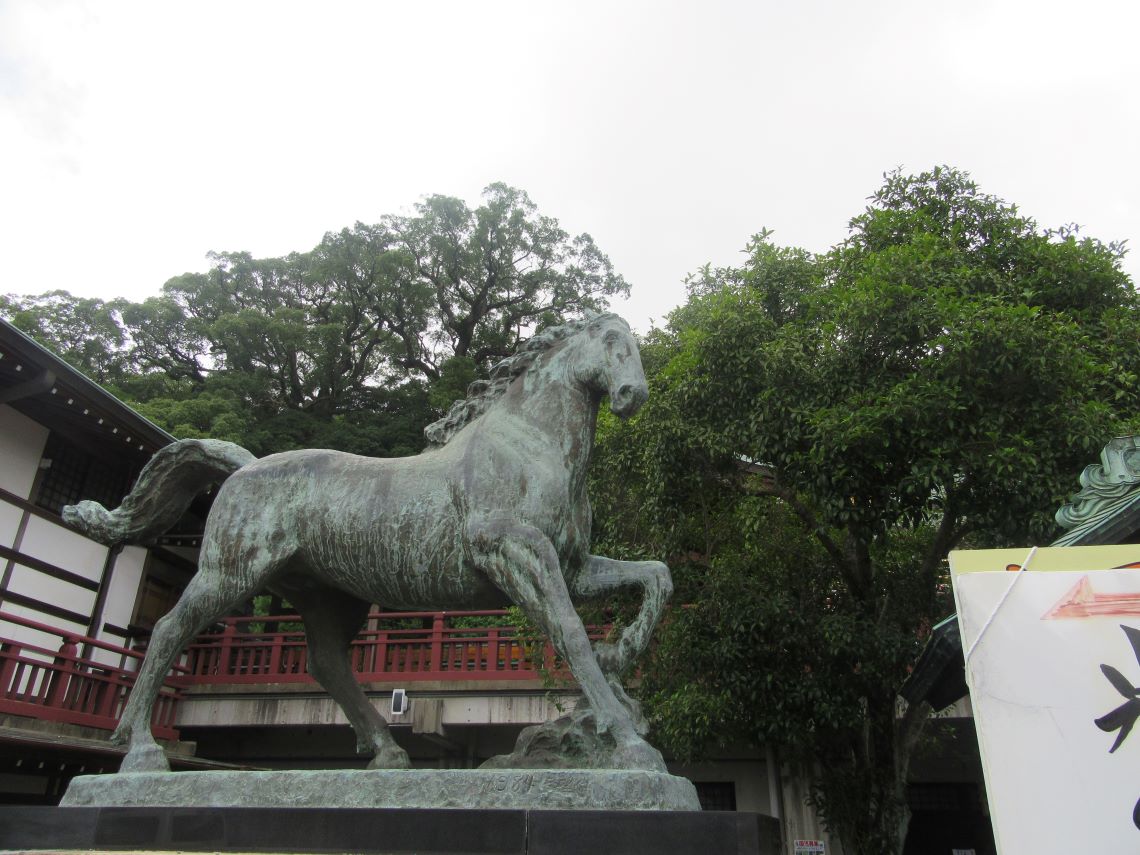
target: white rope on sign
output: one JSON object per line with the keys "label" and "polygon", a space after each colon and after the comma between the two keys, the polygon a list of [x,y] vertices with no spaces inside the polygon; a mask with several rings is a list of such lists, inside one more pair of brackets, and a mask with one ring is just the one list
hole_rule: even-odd
{"label": "white rope on sign", "polygon": [[976,638],[965,653],[964,662],[968,663],[974,650],[977,646],[994,620],[997,614],[1028,567],[1036,552],[1038,547],[1034,546],[1030,550],[1013,579],[985,622]]}

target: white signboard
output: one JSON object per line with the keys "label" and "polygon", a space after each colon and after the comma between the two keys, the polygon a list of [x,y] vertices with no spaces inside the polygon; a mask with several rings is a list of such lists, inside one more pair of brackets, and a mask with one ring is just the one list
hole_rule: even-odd
{"label": "white signboard", "polygon": [[1140,571],[1133,564],[1140,559],[1140,546],[1131,546],[1129,556],[1100,547],[1040,549],[1022,571],[1028,550],[999,550],[951,553],[951,568],[971,696],[998,852],[1004,855],[1070,855],[1075,852],[1140,852],[1140,728],[1131,729],[1140,713]]}
{"label": "white signboard", "polygon": [[822,840],[808,840],[793,840],[794,855],[824,855],[825,851],[825,846]]}

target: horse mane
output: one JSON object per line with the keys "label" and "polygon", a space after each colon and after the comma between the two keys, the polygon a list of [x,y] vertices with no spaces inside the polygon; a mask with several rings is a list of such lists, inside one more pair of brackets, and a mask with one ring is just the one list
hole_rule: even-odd
{"label": "horse mane", "polygon": [[514,380],[525,373],[534,363],[539,355],[587,327],[592,322],[611,315],[606,314],[568,321],[556,326],[548,327],[520,344],[514,354],[493,365],[488,380],[477,380],[468,385],[466,398],[454,402],[444,417],[429,425],[423,430],[430,448],[438,448],[446,444],[464,427],[481,416],[503,395]]}

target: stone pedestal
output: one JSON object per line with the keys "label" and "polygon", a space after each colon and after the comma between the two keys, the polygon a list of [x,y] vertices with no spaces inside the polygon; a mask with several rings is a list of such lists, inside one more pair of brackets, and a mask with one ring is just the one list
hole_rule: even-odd
{"label": "stone pedestal", "polygon": [[29,807],[0,805],[0,850],[172,851],[309,853],[334,852],[434,855],[702,855],[774,855],[782,853],[778,820],[750,813],[665,811],[522,810],[311,808]]}
{"label": "stone pedestal", "polygon": [[423,855],[555,855],[618,853],[629,855],[773,855],[781,852],[778,820],[750,813],[700,812],[693,784],[686,779],[656,772],[570,769],[512,770],[324,770],[320,771],[136,773],[75,778],[59,808],[0,806],[0,850],[39,849],[276,852],[416,853]]}
{"label": "stone pedestal", "polygon": [[509,770],[316,770],[312,771],[135,773],[77,777],[71,782],[61,806],[120,807],[414,808],[418,809],[451,808],[547,810],[700,811],[695,789],[688,779],[663,773],[640,771],[561,769]]}

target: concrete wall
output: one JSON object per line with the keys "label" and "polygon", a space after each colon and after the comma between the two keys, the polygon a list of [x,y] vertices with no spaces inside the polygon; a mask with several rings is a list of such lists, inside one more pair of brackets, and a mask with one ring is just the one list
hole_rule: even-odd
{"label": "concrete wall", "polygon": [[788,853],[793,850],[793,841],[797,839],[812,839],[824,841],[827,855],[843,855],[843,850],[838,839],[825,831],[821,821],[815,810],[806,802],[810,791],[811,777],[808,769],[788,764],[781,769],[780,779],[782,791],[781,803],[784,816],[783,826],[785,835],[785,842]]}
{"label": "concrete wall", "polygon": [[[337,725],[348,724],[344,714],[331,698],[315,686],[283,686],[274,692],[272,687],[232,687],[230,691],[192,691],[179,706],[177,727]],[[373,706],[394,724],[410,724],[416,733],[445,733],[448,726],[489,725],[531,725],[560,716],[558,700],[541,690],[523,692],[488,688],[481,694],[451,691],[426,692],[409,685],[410,710],[402,717],[390,717],[390,689],[375,689],[369,692]]]}
{"label": "concrete wall", "polygon": [[733,782],[735,791],[737,810],[779,817],[778,795],[770,785],[767,761],[760,759],[722,760],[699,763],[668,763],[669,772],[683,776],[695,782]]}

